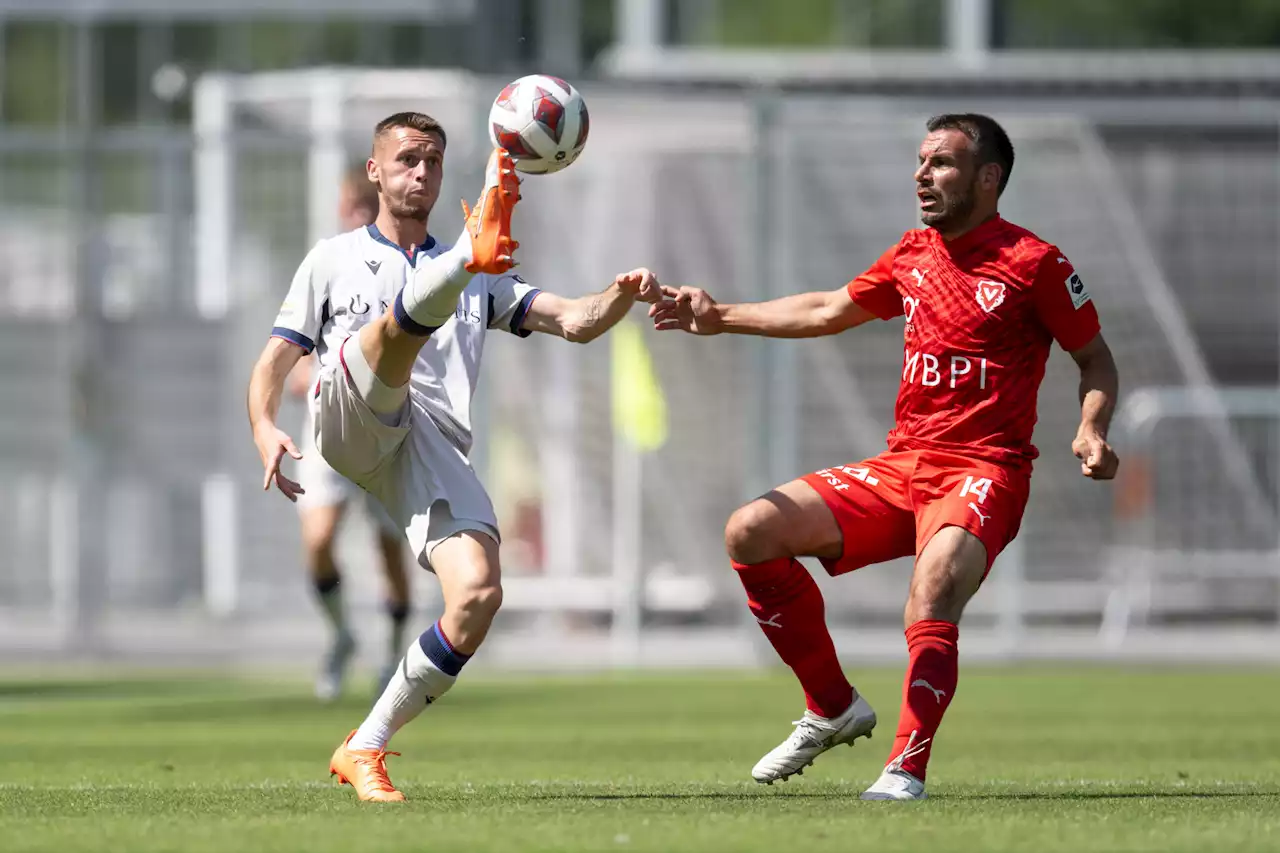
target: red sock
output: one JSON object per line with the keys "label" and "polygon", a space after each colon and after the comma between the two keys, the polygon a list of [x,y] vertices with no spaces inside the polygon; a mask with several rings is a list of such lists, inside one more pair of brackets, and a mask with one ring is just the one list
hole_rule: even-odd
{"label": "red sock", "polygon": [[833,642],[825,624],[823,599],[820,591],[807,569],[794,559],[784,558],[751,565],[734,562],[733,566],[747,592],[749,606],[765,634],[783,661],[793,670],[804,689],[807,709],[826,718],[837,716],[847,710],[852,700],[852,688],[841,669]]}
{"label": "red sock", "polygon": [[927,766],[934,738],[947,708],[953,698],[958,679],[958,626],[939,620],[921,620],[905,630],[910,658],[904,682],[904,691],[897,734],[890,757],[891,762],[912,746],[900,765],[902,769],[921,780],[925,779]]}

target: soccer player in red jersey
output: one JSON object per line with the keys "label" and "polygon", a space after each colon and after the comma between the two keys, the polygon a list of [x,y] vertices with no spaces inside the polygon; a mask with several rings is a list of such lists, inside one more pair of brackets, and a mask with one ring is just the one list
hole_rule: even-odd
{"label": "soccer player in red jersey", "polygon": [[1071,446],[1084,476],[1101,481],[1114,477],[1119,460],[1105,439],[1118,392],[1118,373],[1085,285],[1059,249],[998,216],[998,198],[1009,180],[1015,153],[1007,135],[994,119],[972,113],[931,118],[915,175],[923,229],[909,231],[865,272],[835,291],[800,294],[762,303],[719,305],[701,288],[667,289],[673,300],[650,309],[656,327],[707,335],[730,333],[796,338],[836,334],[872,320],[904,317],[904,364],[888,450],[868,460],[834,466],[796,479],[735,511],[725,529],[727,552],[747,593],[749,606],[775,650],[801,681],[808,707],[791,736],[756,764],[752,777],[766,784],[802,772],[821,752],[871,734],[877,715],[845,678],[829,634],[820,590],[796,557],[815,556],[832,576],[897,557],[916,556],[904,617],[909,656],[897,733],[886,767],[863,799],[922,800],[930,747],[957,686],[959,618],[998,555],[1016,535],[1029,494],[1037,393],[1053,341],[1070,353],[1080,369],[1081,422]]}

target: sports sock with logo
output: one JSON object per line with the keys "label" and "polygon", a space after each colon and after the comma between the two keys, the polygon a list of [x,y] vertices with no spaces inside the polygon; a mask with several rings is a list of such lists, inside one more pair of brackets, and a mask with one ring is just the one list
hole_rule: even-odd
{"label": "sports sock with logo", "polygon": [[902,707],[895,740],[889,760],[893,761],[912,745],[900,768],[924,781],[934,737],[958,685],[958,627],[954,624],[939,620],[920,620],[905,630],[910,658],[904,682]]}
{"label": "sports sock with logo", "polygon": [[450,689],[470,656],[455,651],[437,622],[410,645],[395,674],[349,743],[349,748],[361,750],[383,750],[394,734]]}
{"label": "sports sock with logo", "polygon": [[834,645],[825,623],[823,598],[817,585],[806,568],[795,559],[783,558],[750,565],[734,562],[733,566],[748,595],[748,605],[764,633],[781,658],[795,673],[804,691],[808,710],[825,718],[835,717],[847,710],[853,699],[853,691],[840,666]]}
{"label": "sports sock with logo", "polygon": [[396,297],[394,307],[394,316],[398,325],[411,335],[425,336],[432,333],[454,315],[459,297],[474,275],[464,268],[472,259],[470,234],[464,229],[459,241],[447,251],[433,258],[421,258]]}

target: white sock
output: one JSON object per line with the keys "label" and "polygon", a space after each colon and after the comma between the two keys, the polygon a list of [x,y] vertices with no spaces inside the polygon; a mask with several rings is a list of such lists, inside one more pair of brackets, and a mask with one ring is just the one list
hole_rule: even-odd
{"label": "white sock", "polygon": [[396,425],[409,395],[410,382],[398,387],[390,387],[377,377],[364,354],[357,334],[345,340],[340,349],[340,357],[351,379],[356,391],[379,419],[390,425]]}
{"label": "white sock", "polygon": [[426,335],[443,325],[454,314],[459,297],[474,275],[464,268],[472,259],[470,236],[465,230],[459,240],[450,250],[434,258],[425,258],[421,260],[396,298],[395,317],[400,326],[411,334]]}
{"label": "white sock", "polygon": [[437,623],[410,645],[396,672],[364,721],[349,742],[349,748],[360,750],[383,750],[397,731],[420,714],[430,704],[441,697],[452,687],[461,668],[470,657],[454,651],[445,639]]}

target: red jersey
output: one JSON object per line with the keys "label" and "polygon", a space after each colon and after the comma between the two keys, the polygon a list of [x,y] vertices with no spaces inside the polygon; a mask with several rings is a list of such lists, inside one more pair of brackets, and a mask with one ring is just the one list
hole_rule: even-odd
{"label": "red jersey", "polygon": [[905,316],[903,373],[888,445],[891,450],[934,449],[965,453],[1004,462],[1030,461],[1038,454],[1031,441],[1036,419],[1036,401],[1052,340],[1069,352],[1081,348],[1100,332],[1099,317],[1079,276],[1058,248],[997,216],[951,242],[931,228],[910,231],[846,288],[854,302],[883,319]]}

